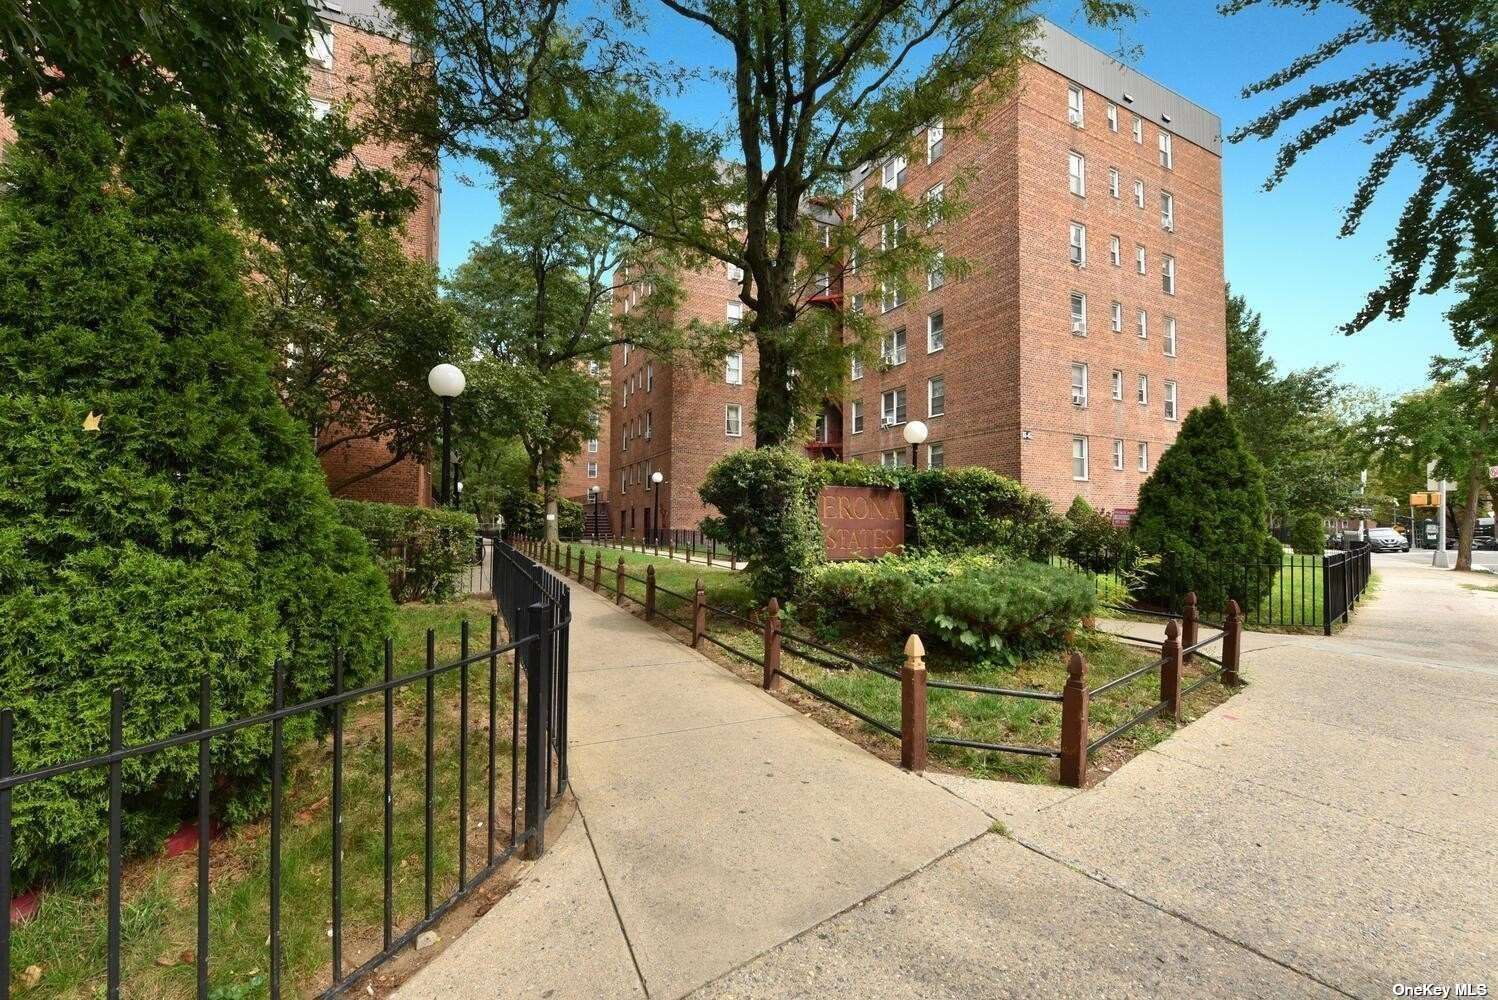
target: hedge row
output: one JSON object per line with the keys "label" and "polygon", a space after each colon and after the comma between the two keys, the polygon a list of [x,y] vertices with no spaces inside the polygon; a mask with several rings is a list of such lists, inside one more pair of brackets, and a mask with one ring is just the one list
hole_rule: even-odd
{"label": "hedge row", "polygon": [[377,563],[386,575],[392,597],[399,602],[445,600],[453,596],[459,573],[471,565],[475,551],[476,519],[473,514],[437,508],[426,508],[385,503],[338,500],[337,507],[343,523],[359,532],[367,540]]}

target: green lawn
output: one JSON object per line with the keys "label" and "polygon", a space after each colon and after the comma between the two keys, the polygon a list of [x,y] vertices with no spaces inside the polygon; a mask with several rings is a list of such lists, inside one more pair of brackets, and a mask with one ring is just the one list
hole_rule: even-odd
{"label": "green lawn", "polygon": [[[285,982],[298,996],[328,986],[330,965],[330,739],[301,747],[290,764],[285,784],[282,922]],[[133,998],[191,998],[196,985],[196,852],[169,859],[139,859],[126,865],[122,936],[124,994]],[[381,945],[383,865],[383,698],[374,696],[350,707],[346,714],[344,773],[343,937],[345,972],[377,953]],[[268,995],[268,822],[229,831],[213,847],[210,964],[214,994],[222,999]],[[12,945],[12,981],[19,990],[29,965],[41,968],[41,980],[25,995],[50,997],[102,995],[106,960],[103,892],[97,881],[77,881],[48,889],[35,918],[15,929]],[[394,757],[396,935],[421,917],[423,905],[423,817],[424,684],[400,688],[396,701],[396,751]],[[457,857],[459,675],[455,670],[438,678],[434,900],[440,901],[456,887]],[[458,657],[460,621],[469,619],[474,649],[488,642],[489,602],[471,600],[444,605],[406,605],[399,609],[395,639],[397,677],[424,667],[425,630],[436,629],[438,663]],[[486,859],[488,665],[480,662],[470,673],[469,873],[482,867]],[[497,699],[500,814],[496,826],[503,845],[509,842],[511,670],[501,658]]]}
{"label": "green lawn", "polygon": [[[1012,745],[1058,746],[1060,726],[1060,703],[933,689],[928,692],[928,733]],[[667,594],[666,589],[689,598],[699,577],[703,582],[709,605],[761,621],[743,573],[718,573],[625,551],[626,573],[643,579],[645,565],[656,565],[658,611],[691,625],[690,601]],[[786,641],[781,669],[898,730],[900,715],[899,683],[869,669],[833,670],[793,653],[794,642]],[[1065,658],[1059,653],[1024,663],[1014,669],[976,667],[934,649],[927,662],[931,678],[1010,688],[1059,692],[1065,681]],[[944,767],[983,777],[1001,777],[1030,782],[1054,780],[1056,765],[1048,759],[932,745],[931,759]],[[1158,701],[1158,675],[1150,672],[1093,700],[1089,720],[1094,739]],[[1148,650],[1087,630],[1078,637],[1077,647],[1089,661],[1089,683],[1094,687],[1156,659]],[[904,637],[872,637],[855,622],[837,630],[813,634],[788,618],[783,628],[871,662],[897,667]],[[783,695],[804,711],[888,757],[898,753],[897,743],[861,721],[783,681]],[[763,654],[763,632],[722,615],[708,614],[710,635],[757,661]],[[1160,741],[1172,730],[1168,723],[1152,722],[1139,726],[1110,747],[1131,753]],[[759,682],[762,667],[705,643],[704,650],[750,681]],[[1188,699],[1188,715],[1197,715],[1226,696],[1220,685],[1208,684]],[[621,552],[603,549],[602,593],[612,594],[613,569]],[[644,598],[644,583],[626,578],[627,607],[638,613]],[[1187,665],[1183,686],[1201,675],[1197,666]],[[687,631],[658,618],[658,624],[687,639]],[[590,568],[597,549],[585,547]]]}

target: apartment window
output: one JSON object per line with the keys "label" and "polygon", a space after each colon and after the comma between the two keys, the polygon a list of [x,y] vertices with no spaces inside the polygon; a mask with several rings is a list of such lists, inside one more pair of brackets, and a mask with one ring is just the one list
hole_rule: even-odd
{"label": "apartment window", "polygon": [[1138,376],[1137,389],[1137,400],[1140,405],[1148,405],[1148,377],[1145,373]]}
{"label": "apartment window", "polygon": [[1165,254],[1162,258],[1162,290],[1169,295],[1175,295],[1175,258]]}
{"label": "apartment window", "polygon": [[926,162],[929,164],[940,158],[944,150],[944,124],[941,120],[937,120],[928,126],[926,132]]}
{"label": "apartment window", "polygon": [[888,468],[896,468],[901,466],[905,460],[905,454],[904,449],[892,449],[881,452],[881,466]]}
{"label": "apartment window", "polygon": [[1069,189],[1072,194],[1079,196],[1085,196],[1085,157],[1080,153],[1072,150],[1068,155],[1068,167]]}
{"label": "apartment window", "polygon": [[1148,314],[1146,309],[1139,309],[1137,317],[1137,330],[1139,338],[1143,340],[1148,338]]}
{"label": "apartment window", "polygon": [[859,217],[862,211],[866,196],[863,188],[861,187],[854,192],[851,205],[851,217],[855,222]]}
{"label": "apartment window", "polygon": [[1136,267],[1138,274],[1143,275],[1147,273],[1146,256],[1146,248],[1139,244],[1136,248]]}
{"label": "apartment window", "polygon": [[1173,198],[1172,194],[1162,190],[1160,194],[1161,216],[1161,224],[1163,229],[1167,231],[1173,231],[1174,225]]}
{"label": "apartment window", "polygon": [[1177,323],[1175,318],[1167,316],[1165,320],[1164,333],[1164,354],[1168,357],[1177,357]]}
{"label": "apartment window", "polygon": [[934,265],[928,272],[927,281],[928,291],[933,291],[943,286],[945,281],[944,268],[944,251],[938,251]]}
{"label": "apartment window", "polygon": [[1173,169],[1173,137],[1162,129],[1158,134],[1159,165],[1168,169]]}
{"label": "apartment window", "polygon": [[903,291],[897,286],[881,286],[881,301],[882,311],[886,313],[904,304]]}
{"label": "apartment window", "polygon": [[1072,363],[1072,402],[1074,406],[1086,408],[1087,403],[1087,365],[1083,363]]}
{"label": "apartment window", "polygon": [[653,415],[653,411],[647,411],[644,416],[644,438],[649,441],[652,437]]}
{"label": "apartment window", "polygon": [[830,273],[825,271],[818,274],[815,280],[815,291],[814,296],[823,296],[827,295],[830,289]]}
{"label": "apartment window", "polygon": [[1178,420],[1177,405],[1177,384],[1173,381],[1166,380],[1164,384],[1164,397],[1163,402],[1165,419],[1171,421]]}
{"label": "apartment window", "polygon": [[907,419],[906,389],[886,390],[881,397],[881,424],[886,427],[904,424]]}
{"label": "apartment window", "polygon": [[932,377],[928,382],[928,417],[935,417],[944,415],[945,409],[945,393],[944,376]]}
{"label": "apartment window", "polygon": [[647,362],[645,373],[645,387],[646,391],[653,391],[653,363]]}
{"label": "apartment window", "polygon": [[899,328],[885,334],[882,339],[881,348],[881,358],[885,365],[896,366],[904,363],[907,359],[907,340],[905,328]]}
{"label": "apartment window", "polygon": [[729,384],[738,385],[742,384],[743,356],[740,351],[728,354],[725,360],[725,382]]}
{"label": "apartment window", "polygon": [[731,325],[737,325],[742,322],[744,314],[744,308],[742,302],[727,302],[725,311],[727,322]]}
{"label": "apartment window", "polygon": [[1145,207],[1145,186],[1142,180],[1136,179],[1133,185],[1134,199],[1137,208],[1142,209]]}
{"label": "apartment window", "polygon": [[862,379],[864,374],[863,364],[861,359],[857,357],[852,357],[850,367],[850,380],[855,381]]}
{"label": "apartment window", "polygon": [[1072,292],[1070,296],[1071,324],[1071,331],[1075,336],[1087,336],[1087,302],[1085,293]]}
{"label": "apartment window", "polygon": [[621,473],[621,493],[627,493],[629,482],[628,470]]}
{"label": "apartment window", "polygon": [[598,438],[593,438],[588,441],[587,450],[590,454],[594,454],[598,453],[600,444]]}
{"label": "apartment window", "polygon": [[1070,233],[1069,237],[1070,249],[1070,259],[1073,264],[1081,267],[1086,265],[1086,227],[1079,223],[1070,223]]}
{"label": "apartment window", "polygon": [[848,261],[848,273],[851,275],[856,275],[860,269],[862,248],[861,244],[855,244],[850,251]]}
{"label": "apartment window", "polygon": [[930,443],[927,448],[927,454],[928,468],[942,468],[945,466],[944,455],[944,448],[942,443]]}
{"label": "apartment window", "polygon": [[308,59],[325,69],[332,70],[334,63],[334,39],[331,31],[319,31],[314,34],[308,44]]}
{"label": "apartment window", "polygon": [[939,183],[928,189],[924,196],[925,201],[930,205],[934,206],[943,202],[944,198],[944,183]]}
{"label": "apartment window", "polygon": [[316,98],[309,98],[311,110],[314,119],[321,121],[331,113],[332,105],[329,101]]}
{"label": "apartment window", "polygon": [[587,478],[594,479],[598,478],[599,466],[598,461],[588,461],[586,466]]}
{"label": "apartment window", "polygon": [[1120,333],[1122,329],[1122,324],[1123,308],[1121,303],[1114,301],[1111,306],[1111,326],[1112,332]]}
{"label": "apartment window", "polygon": [[590,360],[587,364],[588,375],[595,377],[601,375],[601,364],[595,360]]}
{"label": "apartment window", "polygon": [[743,282],[745,274],[743,267],[735,265],[728,265],[728,271],[730,279],[737,284]]}
{"label": "apartment window", "polygon": [[864,295],[856,293],[849,297],[849,308],[851,312],[859,313],[863,312],[864,302]]}
{"label": "apartment window", "polygon": [[1073,84],[1068,87],[1068,120],[1073,126],[1084,127],[1084,115],[1083,92],[1081,87]]}
{"label": "apartment window", "polygon": [[1132,121],[1132,133],[1135,142],[1141,144],[1143,139],[1143,127],[1141,117],[1134,115]]}
{"label": "apartment window", "polygon": [[1109,130],[1116,133],[1118,130],[1118,110],[1116,104],[1108,103],[1106,107],[1106,117]]}
{"label": "apartment window", "polygon": [[626,343],[622,347],[622,364],[627,365],[629,361],[632,346]]}
{"label": "apartment window", "polygon": [[628,379],[623,384],[621,396],[621,408],[628,408],[630,390],[630,385]]}
{"label": "apartment window", "polygon": [[1085,481],[1089,478],[1088,459],[1088,439],[1084,437],[1074,437],[1072,441],[1072,475],[1074,480]]}
{"label": "apartment window", "polygon": [[903,221],[894,220],[881,227],[880,250],[891,250],[899,247],[905,234],[905,225]]}
{"label": "apartment window", "polygon": [[851,433],[855,434],[862,433],[864,429],[864,423],[863,406],[862,401],[855,400],[850,403],[849,416],[850,427]]}
{"label": "apartment window", "polygon": [[1149,472],[1149,447],[1147,442],[1139,442],[1137,447],[1138,455],[1138,472]]}
{"label": "apartment window", "polygon": [[1109,168],[1109,192],[1111,196],[1116,199],[1120,197],[1120,175],[1117,168]]}
{"label": "apartment window", "polygon": [[939,311],[928,315],[927,322],[927,346],[928,354],[944,350],[944,320],[943,313]]}
{"label": "apartment window", "polygon": [[908,163],[905,157],[901,155],[892,157],[884,163],[882,177],[883,187],[893,190],[903,185],[906,179]]}
{"label": "apartment window", "polygon": [[1121,471],[1124,469],[1125,457],[1125,443],[1123,439],[1115,439],[1113,443],[1113,469]]}
{"label": "apartment window", "polygon": [[1116,235],[1110,236],[1110,261],[1113,266],[1117,267],[1121,267],[1121,238]]}
{"label": "apartment window", "polygon": [[1114,369],[1111,375],[1111,393],[1112,399],[1119,401],[1123,400],[1123,371],[1118,369]]}
{"label": "apartment window", "polygon": [[725,435],[731,437],[742,437],[742,421],[741,416],[742,412],[740,404],[726,404],[725,409]]}

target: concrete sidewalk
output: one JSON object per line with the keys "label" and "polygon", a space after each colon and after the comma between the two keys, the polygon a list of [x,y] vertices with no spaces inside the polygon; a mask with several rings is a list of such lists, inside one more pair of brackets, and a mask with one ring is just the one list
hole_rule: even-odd
{"label": "concrete sidewalk", "polygon": [[985,833],[992,822],[983,811],[931,783],[887,765],[674,640],[580,587],[574,587],[571,641],[570,776],[581,814],[517,887],[397,993],[402,997],[680,997],[895,883]]}

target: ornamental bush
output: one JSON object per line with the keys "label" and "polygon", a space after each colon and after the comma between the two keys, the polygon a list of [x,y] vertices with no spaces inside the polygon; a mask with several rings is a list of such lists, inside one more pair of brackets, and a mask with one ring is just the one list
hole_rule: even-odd
{"label": "ornamental bush", "polygon": [[466,512],[385,503],[338,500],[337,505],[342,522],[360,533],[368,543],[377,563],[385,574],[392,596],[397,602],[446,600],[454,595],[459,573],[471,566],[475,553],[476,517]]}
{"label": "ornamental bush", "polygon": [[802,616],[813,612],[829,623],[852,618],[871,622],[892,640],[914,631],[982,664],[1011,666],[1030,656],[1063,647],[1084,616],[1092,615],[1097,604],[1093,583],[1081,575],[1041,564],[992,554],[952,556],[929,554],[918,556],[887,556],[869,562],[846,562],[819,566],[810,574],[804,598],[797,607]]}
{"label": "ornamental bush", "polygon": [[[543,538],[545,530],[545,500],[539,492],[511,492],[501,499],[499,509],[506,533],[519,533],[535,538]],[[564,498],[557,498],[558,532],[559,537],[565,539],[581,538],[584,518],[582,505]]]}
{"label": "ornamental bush", "polygon": [[816,496],[821,486],[812,461],[796,451],[784,446],[737,451],[719,460],[708,471],[698,494],[721,513],[703,519],[700,530],[748,562],[747,569],[756,599],[763,603],[774,597],[784,600],[799,593],[807,572],[825,560],[825,547],[816,511]]}
{"label": "ornamental bush", "polygon": [[1080,567],[1095,573],[1106,573],[1118,568],[1124,560],[1127,544],[1127,533],[1122,528],[1115,526],[1111,518],[1097,511],[1082,496],[1077,496],[1065,515],[1069,530],[1062,553]]}
{"label": "ornamental bush", "polygon": [[[383,577],[358,534],[340,524],[307,433],[283,409],[269,376],[270,360],[250,333],[241,253],[222,194],[214,145],[188,113],[165,110],[128,136],[122,152],[80,98],[49,101],[17,122],[19,137],[0,165],[0,545],[0,704],[15,711],[15,769],[22,771],[106,752],[111,688],[125,691],[124,742],[138,744],[197,729],[199,678],[213,679],[213,723],[265,711],[271,704],[274,662],[285,660],[289,702],[328,693],[334,645],[349,649],[350,685],[374,666],[393,613]],[[24,786],[15,791],[15,862],[25,882],[69,866],[94,867],[105,858],[106,769],[98,768]],[[162,823],[174,823],[196,791],[197,748],[185,746],[123,763],[131,843],[155,848]],[[270,749],[268,725],[213,741],[217,812],[234,822],[264,807]],[[285,725],[289,744],[311,737],[315,721],[303,715]]]}
{"label": "ornamental bush", "polygon": [[1188,414],[1174,443],[1161,457],[1155,469],[1140,489],[1138,507],[1131,524],[1131,540],[1141,552],[1161,557],[1161,570],[1144,583],[1143,596],[1156,604],[1172,604],[1188,591],[1196,591],[1201,607],[1217,613],[1233,597],[1245,608],[1255,607],[1270,590],[1282,558],[1282,546],[1266,533],[1268,511],[1261,467],[1250,451],[1228,409],[1216,398]]}
{"label": "ornamental bush", "polygon": [[1309,554],[1320,555],[1326,548],[1326,535],[1324,519],[1321,515],[1313,512],[1303,512],[1292,517],[1290,521],[1290,545],[1294,552],[1301,554]]}

